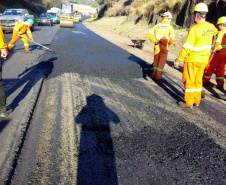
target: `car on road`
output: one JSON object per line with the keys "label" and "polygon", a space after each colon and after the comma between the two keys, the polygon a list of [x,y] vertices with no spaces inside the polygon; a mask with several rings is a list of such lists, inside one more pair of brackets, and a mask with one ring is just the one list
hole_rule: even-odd
{"label": "car on road", "polygon": [[59,24],[60,22],[59,14],[58,16],[56,13],[52,12],[47,12],[50,16],[51,14],[51,16],[53,20],[54,25],[55,24]]}
{"label": "car on road", "polygon": [[[0,23],[3,31],[13,31],[14,28],[17,23],[22,21],[23,22],[27,20],[27,19],[31,19],[34,20],[34,16],[30,14],[29,13],[27,9],[6,9],[0,18]],[[31,29],[32,32],[34,30],[34,26],[32,26]]]}
{"label": "car on road", "polygon": [[41,14],[38,20],[38,26],[45,25],[52,26],[53,24],[53,20],[50,14],[44,13],[42,14]]}

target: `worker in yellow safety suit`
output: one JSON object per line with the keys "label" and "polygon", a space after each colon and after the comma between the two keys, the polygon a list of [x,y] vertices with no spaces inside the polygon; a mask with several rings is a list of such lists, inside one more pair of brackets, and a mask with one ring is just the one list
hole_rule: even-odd
{"label": "worker in yellow safety suit", "polygon": [[3,82],[2,77],[2,67],[1,58],[2,56],[5,60],[8,56],[7,45],[4,38],[3,32],[1,26],[0,27],[0,47],[1,51],[0,64],[0,118],[7,117],[12,111],[6,104],[6,96]]}
{"label": "worker in yellow safety suit", "polygon": [[219,31],[217,37],[214,47],[213,51],[213,55],[210,58],[209,64],[207,66],[204,74],[203,81],[203,85],[208,86],[210,86],[209,82],[212,75],[216,68],[216,76],[217,88],[223,90],[224,82],[226,58],[226,17],[224,16],[219,18],[217,23]]}
{"label": "worker in yellow safety suit", "polygon": [[174,42],[175,38],[173,27],[170,25],[172,17],[172,15],[170,12],[166,12],[161,15],[162,19],[162,22],[156,25],[148,31],[148,36],[153,43],[155,43],[154,50],[154,65],[152,77],[159,82],[164,82],[163,78],[162,80],[162,75],[163,69],[166,63],[168,52],[168,47]]}
{"label": "worker in yellow safety suit", "polygon": [[14,27],[12,39],[9,43],[8,46],[8,50],[11,50],[14,45],[19,38],[21,38],[21,39],[24,43],[25,52],[27,53],[31,53],[31,51],[29,51],[29,46],[26,34],[24,33],[27,33],[29,38],[33,41],[32,33],[31,32],[30,27],[33,26],[34,22],[32,19],[28,19],[28,20],[24,22],[20,22],[16,24],[16,26]]}
{"label": "worker in yellow safety suit", "polygon": [[208,11],[208,6],[204,3],[198,3],[195,7],[191,14],[196,25],[192,26],[189,30],[186,40],[183,46],[180,54],[177,58],[174,63],[174,68],[179,68],[179,62],[184,60],[183,77],[183,81],[185,89],[185,93],[184,98],[185,102],[179,101],[178,105],[183,108],[191,108],[194,106],[199,106],[201,100],[202,84],[202,79],[204,71],[208,63],[211,51],[211,47],[214,35],[218,32],[214,25],[206,21],[206,15]]}

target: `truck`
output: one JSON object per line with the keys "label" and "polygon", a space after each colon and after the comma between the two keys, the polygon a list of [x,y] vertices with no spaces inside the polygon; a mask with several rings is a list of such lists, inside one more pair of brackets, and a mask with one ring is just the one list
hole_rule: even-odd
{"label": "truck", "polygon": [[[8,31],[13,31],[13,30],[15,26],[18,22],[23,22],[30,18],[34,20],[34,16],[29,14],[28,10],[26,9],[6,9],[0,17],[0,22],[3,32]],[[34,24],[31,28],[31,31],[35,30],[34,29]]]}
{"label": "truck", "polygon": [[47,13],[50,14],[53,20],[53,23],[59,24],[60,22],[60,17],[59,19],[60,13],[60,9],[56,7],[52,7],[51,9],[47,10]]}

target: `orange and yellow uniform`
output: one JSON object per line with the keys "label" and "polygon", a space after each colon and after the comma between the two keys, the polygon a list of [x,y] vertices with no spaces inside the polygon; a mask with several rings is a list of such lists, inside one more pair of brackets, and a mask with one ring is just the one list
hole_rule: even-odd
{"label": "orange and yellow uniform", "polygon": [[[20,22],[18,23],[17,23],[15,27],[14,27],[12,40],[9,42],[8,47],[9,50],[12,49],[12,48],[18,39],[21,38],[24,43],[24,46],[25,50],[29,50],[29,46],[26,34],[24,33],[27,33],[30,39],[33,40],[32,34],[30,29],[24,22]],[[21,36],[18,36],[19,35]]]}
{"label": "orange and yellow uniform", "polygon": [[185,104],[189,106],[193,106],[194,103],[199,104],[201,100],[202,83],[202,79],[205,68],[207,66],[211,51],[211,47],[213,39],[213,36],[217,34],[217,30],[214,25],[208,22],[201,22],[203,23],[198,23],[190,28],[187,38],[183,46],[180,54],[177,59],[178,63],[179,62],[184,60],[183,77],[183,81],[185,89],[185,97],[184,95]]}
{"label": "orange and yellow uniform", "polygon": [[209,63],[206,68],[203,79],[203,84],[208,84],[212,75],[216,68],[216,77],[217,87],[222,88],[223,88],[224,84],[225,69],[226,59],[226,30],[222,30],[218,32],[217,38],[213,50],[217,52],[211,57],[210,58]]}
{"label": "orange and yellow uniform", "polygon": [[3,32],[0,24],[0,49],[3,50],[7,50],[7,45],[4,38]]}
{"label": "orange and yellow uniform", "polygon": [[175,38],[175,36],[173,28],[168,22],[168,19],[163,19],[162,22],[156,25],[148,31],[148,36],[152,42],[157,43],[155,42],[160,41],[160,44],[155,44],[154,51],[154,65],[153,72],[152,76],[157,80],[163,79],[162,78],[162,72],[164,67],[166,63],[168,52],[168,47],[174,42]]}

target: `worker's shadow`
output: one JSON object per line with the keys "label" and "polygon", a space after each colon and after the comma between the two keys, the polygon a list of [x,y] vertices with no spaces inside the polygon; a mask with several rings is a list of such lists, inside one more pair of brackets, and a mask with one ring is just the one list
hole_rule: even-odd
{"label": "worker's shadow", "polygon": [[[203,87],[205,90],[210,92],[211,94],[210,95],[216,98],[221,99],[219,98],[219,94],[216,90],[216,87],[204,86]],[[221,94],[225,94],[226,92],[226,91],[222,89],[223,90],[219,90],[223,93]],[[210,82],[209,84],[213,86],[215,85]]]}
{"label": "worker's shadow", "polygon": [[0,134],[2,131],[7,125],[10,121],[11,120],[4,120],[6,119],[2,118],[2,121],[0,117]]}
{"label": "worker's shadow", "polygon": [[[163,75],[163,80],[164,78],[165,82],[160,82],[154,79],[152,75],[153,71],[153,65],[151,69],[150,67],[148,72],[147,70],[147,73],[150,79],[151,79],[159,86],[163,89],[173,98],[177,101],[185,101],[183,100],[184,94],[182,91],[184,91],[183,87],[180,86],[174,82],[173,81],[171,78],[166,75],[165,76],[167,76],[166,80],[164,77],[164,74]],[[175,87],[175,86],[170,83],[171,82],[175,83],[175,85],[177,85],[181,90],[181,91],[176,88]]]}
{"label": "worker's shadow", "polygon": [[[153,68],[153,64],[148,63],[137,57],[133,55],[131,55],[128,59],[139,64],[142,71],[142,75],[145,80],[152,79],[157,85],[161,87],[173,98],[177,101],[183,101],[184,93],[183,93],[176,88],[170,83],[166,81],[165,83],[160,83],[152,78]],[[183,70],[181,67],[179,70]],[[183,89],[181,86],[180,88],[183,90]],[[169,79],[167,80],[170,80],[170,78],[168,77]],[[171,81],[173,81],[172,79]]]}
{"label": "worker's shadow", "polygon": [[20,87],[24,85],[23,89],[22,90],[21,89],[19,93],[14,99],[10,105],[14,110],[18,105],[21,100],[23,100],[30,91],[33,86],[44,76],[48,77],[51,73],[54,66],[53,61],[57,59],[58,58],[54,57],[46,61],[39,62],[38,64],[34,65],[29,68],[28,67],[25,71],[18,75],[18,77],[22,77],[21,76],[23,77],[13,82],[7,82],[7,84],[12,84],[10,86],[9,88],[8,85],[6,85],[6,94],[8,98],[12,93],[13,93],[19,89]]}
{"label": "worker's shadow", "polygon": [[75,119],[76,124],[82,124],[81,135],[79,149],[78,160],[77,183],[79,185],[108,185],[118,185],[115,157],[113,146],[113,142],[111,137],[110,122],[119,123],[119,117],[111,110],[105,105],[103,98],[95,94],[91,94],[93,95],[87,97],[87,104],[79,113]]}
{"label": "worker's shadow", "polygon": [[137,65],[138,63],[142,72],[142,77],[146,80],[148,80],[147,76],[148,77],[151,73],[150,74],[150,70],[152,70],[153,66],[153,64],[148,63],[141,59],[133,55],[132,55],[129,57],[127,58],[132,61],[137,63]]}

